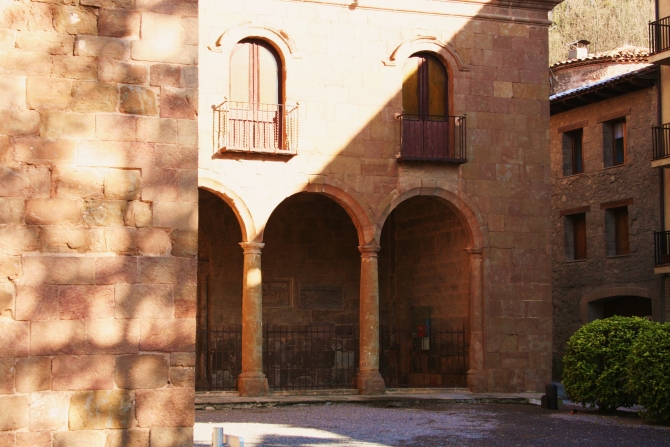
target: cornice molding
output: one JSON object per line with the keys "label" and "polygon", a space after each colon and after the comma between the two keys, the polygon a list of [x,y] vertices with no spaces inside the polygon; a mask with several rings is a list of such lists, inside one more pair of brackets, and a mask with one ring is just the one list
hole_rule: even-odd
{"label": "cornice molding", "polygon": [[[352,10],[357,9],[387,11],[454,17],[492,21],[547,26],[552,23],[548,19],[528,17],[527,13],[531,11],[548,12],[563,0],[280,0],[285,2],[308,3],[315,3],[328,6],[345,7]],[[481,12],[485,7],[488,12]],[[514,14],[514,11],[519,11],[519,14]]]}

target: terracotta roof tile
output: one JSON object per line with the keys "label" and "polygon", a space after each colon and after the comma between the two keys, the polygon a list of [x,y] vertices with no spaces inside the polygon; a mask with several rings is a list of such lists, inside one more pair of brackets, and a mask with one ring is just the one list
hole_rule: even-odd
{"label": "terracotta roof tile", "polygon": [[551,65],[551,69],[560,68],[567,68],[567,66],[584,65],[594,63],[616,62],[617,63],[636,63],[647,62],[649,54],[648,48],[629,45],[625,45],[612,50],[596,53],[589,54],[584,58],[575,58],[561,61]]}

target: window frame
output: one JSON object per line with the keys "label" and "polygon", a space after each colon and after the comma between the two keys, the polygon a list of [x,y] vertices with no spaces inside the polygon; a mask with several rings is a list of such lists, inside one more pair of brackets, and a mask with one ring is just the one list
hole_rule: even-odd
{"label": "window frame", "polygon": [[582,212],[577,212],[570,214],[564,215],[564,227],[565,253],[566,261],[578,261],[588,259],[588,249],[586,229],[586,211]]}
{"label": "window frame", "polygon": [[[603,128],[602,130],[603,140],[602,144],[603,156],[603,167],[607,168],[625,165],[628,163],[628,152],[627,123],[626,116],[602,121]],[[617,163],[617,155],[615,134],[617,125],[621,125],[623,126],[622,133],[623,144],[622,151],[622,161]]]}
{"label": "window frame", "polygon": [[[584,134],[584,128],[580,127],[562,133],[563,172],[563,177],[585,173],[584,172],[585,165],[584,160],[584,146],[583,142]],[[576,142],[579,141],[579,157],[576,156]],[[577,163],[578,157],[581,164]]]}
{"label": "window frame", "polygon": [[[277,105],[281,105],[285,104],[284,91],[284,81],[285,75],[284,62],[280,55],[279,51],[269,42],[265,40],[256,38],[245,38],[236,43],[229,55],[229,97],[232,98],[233,94],[233,77],[232,75],[233,65],[232,61],[235,54],[239,50],[238,45],[243,44],[252,44],[252,58],[250,56],[249,77],[249,100],[240,102],[247,102],[251,104],[260,104],[260,87],[257,85],[260,79],[260,66],[257,47],[262,47],[270,52],[274,58],[277,65]],[[255,45],[255,52],[253,49]]]}
{"label": "window frame", "polygon": [[628,206],[618,206],[605,209],[606,214],[605,217],[606,243],[606,253],[607,257],[621,256],[630,254],[630,242],[629,219],[629,213]]}

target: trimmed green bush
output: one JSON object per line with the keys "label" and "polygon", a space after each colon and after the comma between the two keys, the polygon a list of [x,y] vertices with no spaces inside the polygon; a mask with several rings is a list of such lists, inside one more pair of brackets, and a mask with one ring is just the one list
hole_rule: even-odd
{"label": "trimmed green bush", "polygon": [[569,340],[563,362],[563,382],[566,392],[572,401],[590,407],[598,406],[602,411],[612,411],[619,407],[630,407],[637,403],[636,393],[628,390],[628,357],[635,341],[642,330],[652,327],[657,324],[638,317],[611,317],[606,319],[596,320],[581,327]]}
{"label": "trimmed green bush", "polygon": [[645,408],[639,414],[646,419],[656,421],[670,422],[670,323],[665,323],[641,332],[633,346],[630,354],[628,392],[638,397],[638,403]]}

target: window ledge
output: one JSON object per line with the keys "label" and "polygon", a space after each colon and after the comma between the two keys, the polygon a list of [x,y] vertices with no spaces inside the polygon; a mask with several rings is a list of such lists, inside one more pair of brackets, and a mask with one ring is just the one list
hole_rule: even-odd
{"label": "window ledge", "polygon": [[585,262],[589,260],[589,258],[584,258],[586,259],[569,260],[566,260],[565,263],[570,263],[570,264],[574,263],[578,263]]}
{"label": "window ledge", "polygon": [[607,255],[606,258],[607,259],[623,258],[628,257],[632,254],[630,253],[625,253],[627,254],[613,255]]}
{"label": "window ledge", "polygon": [[587,174],[586,172],[582,172],[580,173],[567,175],[563,174],[562,179],[570,179],[575,178],[579,176],[583,176]]}
{"label": "window ledge", "polygon": [[605,167],[604,166],[602,170],[605,171],[605,170],[609,170],[617,168],[621,168],[623,167],[630,166],[630,163],[622,163],[624,164],[614,165]]}

